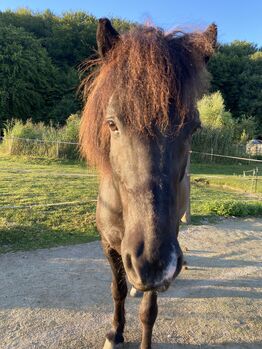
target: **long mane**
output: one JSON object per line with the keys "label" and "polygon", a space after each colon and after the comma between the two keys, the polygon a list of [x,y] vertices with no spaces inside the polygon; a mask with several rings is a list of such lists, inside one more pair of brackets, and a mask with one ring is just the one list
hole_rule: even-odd
{"label": "long mane", "polygon": [[[179,119],[180,126],[193,114],[196,102],[203,90],[206,82],[204,75],[204,53],[210,55],[214,52],[212,45],[206,36],[202,33],[184,34],[178,31],[166,34],[160,29],[150,27],[140,26],[122,35],[116,44],[103,60],[99,59],[88,62],[88,68],[96,66],[95,70],[83,82],[86,101],[83,113],[80,131],[81,152],[88,159],[90,163],[102,169],[108,167],[109,159],[110,136],[108,127],[104,124],[108,105],[112,96],[120,108],[119,114],[130,130],[142,133],[147,133],[152,135],[156,126],[163,132]],[[174,107],[174,115],[170,115],[170,102]]]}

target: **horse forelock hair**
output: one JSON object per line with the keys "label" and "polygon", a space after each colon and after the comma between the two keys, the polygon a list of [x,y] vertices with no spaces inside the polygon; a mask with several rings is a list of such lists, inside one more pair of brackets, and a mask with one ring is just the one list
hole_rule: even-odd
{"label": "horse forelock hair", "polygon": [[[199,32],[185,34],[178,31],[166,34],[160,29],[151,27],[140,26],[122,35],[111,51],[107,55],[105,59],[96,59],[87,63],[87,69],[97,66],[82,83],[86,103],[84,108],[80,130],[80,137],[81,151],[91,164],[95,165],[102,169],[109,168],[110,131],[105,123],[105,118],[110,99],[113,95],[116,104],[119,108],[117,116],[133,131],[153,135],[156,127],[162,131],[172,128],[175,120],[179,119],[179,127],[191,116],[197,100],[204,91],[206,83],[203,54],[205,52],[211,55],[213,51],[212,46],[207,37]],[[170,115],[170,103],[174,104],[174,115]]]}

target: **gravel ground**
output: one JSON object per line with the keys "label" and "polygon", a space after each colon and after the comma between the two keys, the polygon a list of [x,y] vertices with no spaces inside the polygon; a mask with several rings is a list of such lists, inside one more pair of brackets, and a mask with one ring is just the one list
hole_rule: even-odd
{"label": "gravel ground", "polygon": [[[262,348],[262,276],[261,267],[262,243],[262,219],[228,219],[214,225],[191,226],[182,230],[180,237],[182,247],[187,247],[186,258],[189,270],[184,269],[178,278],[166,293],[159,295],[159,314],[154,330],[154,349],[165,349],[228,348],[233,349]],[[105,332],[109,329],[112,316],[112,305],[110,291],[111,274],[98,242],[86,244],[25,252],[9,253],[0,256],[0,349],[102,349]],[[126,341],[125,349],[138,348],[141,333],[137,314],[140,300],[128,297],[126,307],[127,312]]]}

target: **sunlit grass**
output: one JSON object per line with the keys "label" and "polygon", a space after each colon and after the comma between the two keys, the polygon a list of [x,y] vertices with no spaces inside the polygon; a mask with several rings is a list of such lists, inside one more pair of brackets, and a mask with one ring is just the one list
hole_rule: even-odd
{"label": "sunlit grass", "polygon": [[[98,183],[96,174],[92,171],[88,171],[83,164],[68,162],[20,159],[0,157],[0,253],[12,250],[37,248],[86,242],[99,238],[95,226],[95,211]],[[43,205],[65,203],[64,205],[52,206]]]}
{"label": "sunlit grass", "polygon": [[[88,242],[98,238],[95,223],[95,210],[98,186],[98,179],[95,172],[87,169],[85,163],[69,161],[12,157],[0,155],[0,252],[40,248]],[[191,165],[192,179],[191,202],[192,219],[193,223],[203,222],[203,218],[214,219],[215,215],[212,206],[215,200],[237,200],[245,202],[248,198],[244,192],[237,192],[215,188],[202,182],[193,182],[197,178],[205,178],[205,175],[218,175],[214,168],[204,165],[196,165]],[[224,175],[226,183],[235,182],[232,168],[220,166],[217,171]],[[211,184],[215,183],[212,178],[207,178]],[[53,207],[52,204],[61,204]]]}
{"label": "sunlit grass", "polygon": [[[256,194],[261,196],[262,192],[262,163],[252,162],[248,163],[243,164],[242,163],[230,165],[214,164],[200,164],[192,163],[190,171],[192,180],[199,179],[205,179],[211,185],[215,185],[229,187],[243,192],[252,193]],[[252,172],[247,172],[246,177],[242,176],[244,171],[251,171],[257,168],[258,170],[258,179],[256,184],[255,179],[252,175],[251,176]]]}

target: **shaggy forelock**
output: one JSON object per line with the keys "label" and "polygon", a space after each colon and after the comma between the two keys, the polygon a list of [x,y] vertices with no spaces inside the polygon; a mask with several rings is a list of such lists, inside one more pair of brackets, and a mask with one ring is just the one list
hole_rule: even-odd
{"label": "shaggy forelock", "polygon": [[[112,95],[118,107],[118,117],[132,130],[143,133],[153,134],[156,128],[162,132],[181,126],[193,113],[197,99],[203,90],[203,86],[206,80],[203,76],[204,66],[203,52],[212,53],[212,46],[206,37],[202,33],[184,34],[177,31],[166,35],[162,30],[150,27],[141,26],[121,36],[114,47],[103,60],[96,60],[97,68],[83,83],[85,94],[87,99],[83,114],[80,132],[80,138],[82,152],[92,164],[102,167],[108,164],[110,135],[109,130],[105,122],[105,118],[109,102]],[[88,63],[89,68],[94,65],[94,60]],[[172,116],[170,109],[171,103],[174,111]]]}

